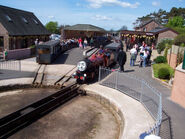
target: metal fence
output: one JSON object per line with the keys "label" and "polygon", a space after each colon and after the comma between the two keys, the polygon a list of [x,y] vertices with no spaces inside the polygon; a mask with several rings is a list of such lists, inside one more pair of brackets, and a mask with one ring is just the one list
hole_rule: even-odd
{"label": "metal fence", "polygon": [[133,75],[124,73],[120,73],[119,71],[111,71],[110,69],[106,69],[101,67],[99,69],[99,81],[101,85],[102,85],[116,89],[125,94],[141,102],[154,119],[155,119],[156,123],[152,128],[147,131],[148,135],[152,133],[156,135],[159,135],[159,133],[162,117],[162,107],[161,94],[155,89],[142,79],[140,79]]}
{"label": "metal fence", "polygon": [[14,70],[21,71],[21,61],[19,60],[10,60],[6,61],[2,60],[4,61],[0,61],[0,70]]}

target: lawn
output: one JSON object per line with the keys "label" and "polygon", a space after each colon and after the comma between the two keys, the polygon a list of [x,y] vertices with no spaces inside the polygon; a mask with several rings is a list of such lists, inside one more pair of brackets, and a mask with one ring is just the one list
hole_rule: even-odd
{"label": "lawn", "polygon": [[160,64],[155,64],[153,65],[154,77],[158,78],[158,70],[161,68],[168,68],[170,72],[170,75],[171,77],[174,76],[174,69],[173,69],[166,63],[162,63]]}

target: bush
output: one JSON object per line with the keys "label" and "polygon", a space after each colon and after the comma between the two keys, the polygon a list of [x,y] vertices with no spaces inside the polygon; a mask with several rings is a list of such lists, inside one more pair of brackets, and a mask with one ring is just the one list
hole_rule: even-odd
{"label": "bush", "polygon": [[166,63],[167,61],[166,57],[162,56],[159,56],[153,60],[155,61],[153,62],[158,63]]}
{"label": "bush", "polygon": [[168,50],[173,47],[172,46],[171,44],[167,44],[165,49],[164,52],[164,57],[167,59]]}
{"label": "bush", "polygon": [[35,48],[35,45],[31,45],[31,46],[28,47],[30,48]]}
{"label": "bush", "polygon": [[167,68],[168,69],[170,73],[170,77],[174,77],[174,69],[170,67],[166,62],[165,64],[163,63],[159,64],[153,64],[152,68],[153,66],[154,77],[159,78],[158,73],[159,69],[163,68]]}
{"label": "bush", "polygon": [[185,43],[185,34],[181,34],[177,36],[174,40],[174,44],[180,46],[184,47]]}
{"label": "bush", "polygon": [[168,68],[160,68],[158,71],[158,77],[161,79],[170,79],[170,72]]}
{"label": "bush", "polygon": [[167,39],[165,39],[163,40],[157,44],[157,50],[159,54],[163,51],[164,51],[165,48],[171,46],[173,44],[173,40]]}

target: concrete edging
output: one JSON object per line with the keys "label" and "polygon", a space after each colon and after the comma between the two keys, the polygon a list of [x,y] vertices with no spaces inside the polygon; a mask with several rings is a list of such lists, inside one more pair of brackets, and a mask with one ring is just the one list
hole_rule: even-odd
{"label": "concrete edging", "polygon": [[100,103],[106,106],[115,112],[118,117],[118,121],[120,128],[119,139],[123,139],[127,138],[132,139],[139,138],[140,134],[145,132],[149,130],[155,124],[155,120],[153,118],[144,107],[141,103],[134,99],[121,92],[118,90],[104,86],[103,86],[96,83],[95,84],[87,85],[82,87],[82,89],[86,91],[88,95],[92,96],[97,99]]}
{"label": "concrete edging", "polygon": [[116,105],[117,104],[115,104],[105,97],[104,97],[99,94],[95,94],[94,92],[89,91],[85,92],[88,93],[86,94],[94,98],[101,104],[108,108],[109,108],[109,109],[113,114],[116,118],[117,121],[119,125],[119,134],[117,138],[120,139],[122,139],[124,127],[124,122],[122,121],[125,121],[123,114],[120,110]]}

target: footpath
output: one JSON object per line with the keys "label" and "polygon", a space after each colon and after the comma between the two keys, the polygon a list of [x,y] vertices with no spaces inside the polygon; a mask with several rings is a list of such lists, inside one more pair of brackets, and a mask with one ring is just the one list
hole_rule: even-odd
{"label": "footpath", "polygon": [[[170,99],[171,93],[171,88],[168,86],[167,86],[153,78],[152,77],[152,67],[149,66],[145,68],[140,68],[138,62],[136,62],[136,66],[132,67],[131,68],[129,64],[130,60],[130,55],[128,51],[127,54],[127,62],[125,65],[125,71],[127,71],[123,74],[133,74],[139,78],[143,79],[147,82],[153,87],[159,91],[162,95],[162,99],[163,115],[163,119],[167,118],[169,116],[171,119],[171,126],[168,119],[168,121],[163,121],[162,123],[161,130],[161,134],[164,139],[169,139],[167,138],[174,139],[185,139],[185,109],[179,105],[175,103]],[[170,130],[172,131],[172,135],[171,136]],[[128,71],[133,71],[131,72],[126,72]],[[137,60],[139,60],[139,55],[138,58]]]}

